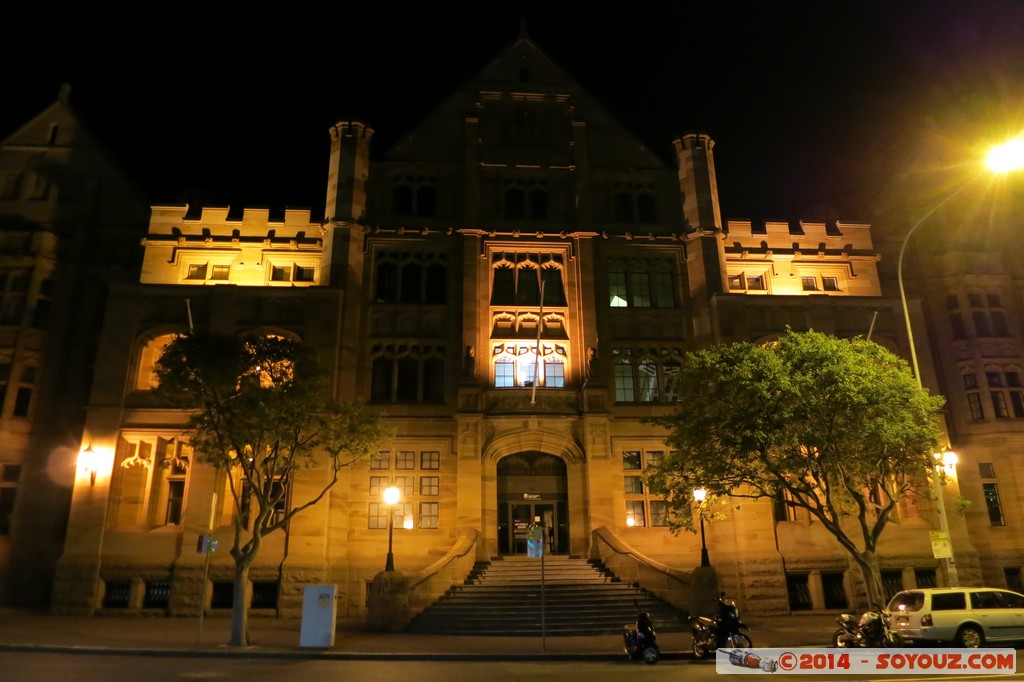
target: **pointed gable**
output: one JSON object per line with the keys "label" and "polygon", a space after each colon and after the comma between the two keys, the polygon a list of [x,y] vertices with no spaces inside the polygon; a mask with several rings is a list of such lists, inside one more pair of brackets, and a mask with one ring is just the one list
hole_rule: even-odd
{"label": "pointed gable", "polygon": [[[665,168],[663,162],[617,121],[615,117],[559,66],[549,58],[524,34],[449,97],[386,154],[388,160],[417,160],[439,162],[458,162],[463,156],[466,144],[478,144],[480,163],[500,165],[506,164],[573,165],[581,150],[574,149],[574,128],[583,127],[586,131],[588,161],[595,167]],[[466,122],[477,124],[470,138]]]}

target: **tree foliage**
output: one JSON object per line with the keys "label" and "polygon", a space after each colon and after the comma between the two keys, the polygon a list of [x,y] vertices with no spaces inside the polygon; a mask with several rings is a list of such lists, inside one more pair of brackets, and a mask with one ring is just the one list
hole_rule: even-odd
{"label": "tree foliage", "polygon": [[[377,413],[361,404],[341,403],[330,398],[329,374],[308,346],[275,336],[244,338],[203,334],[177,336],[167,347],[156,365],[159,395],[190,412],[186,434],[197,461],[210,464],[225,473],[234,508],[232,555],[236,565],[236,576],[232,644],[247,644],[247,604],[245,593],[248,569],[259,550],[264,536],[284,528],[296,514],[318,503],[337,482],[341,470],[355,461],[378,451],[393,435]],[[307,499],[288,499],[296,473],[324,467],[324,474]]]}
{"label": "tree foliage", "polygon": [[820,333],[787,331],[777,342],[763,346],[740,342],[688,354],[679,373],[680,395],[689,396],[672,414],[654,421],[671,432],[666,441],[673,451],[644,475],[652,490],[666,494],[676,528],[691,527],[692,489],[704,486],[712,500],[717,496],[780,499],[791,507],[805,509],[852,555],[864,573],[870,602],[881,600],[881,582],[875,553],[878,540],[900,500],[910,494],[927,495],[927,482],[935,463],[932,456],[942,433],[936,417],[944,401],[921,388],[904,361],[879,345],[860,339],[842,339]]}

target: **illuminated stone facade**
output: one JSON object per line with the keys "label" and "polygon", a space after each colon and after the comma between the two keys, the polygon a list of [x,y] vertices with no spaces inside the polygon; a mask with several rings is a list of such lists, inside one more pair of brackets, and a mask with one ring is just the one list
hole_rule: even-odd
{"label": "illuminated stone facade", "polygon": [[[193,459],[181,435],[182,414],[152,400],[152,365],[169,336],[193,328],[231,334],[283,333],[313,346],[332,368],[336,396],[377,404],[397,428],[397,438],[384,456],[354,464],[326,499],[265,543],[251,574],[254,609],[297,614],[304,585],[327,582],[341,586],[340,616],[364,614],[366,587],[385,562],[388,517],[379,492],[392,482],[404,490],[399,512],[414,528],[395,531],[395,567],[413,578],[417,607],[463,579],[474,561],[525,552],[521,525],[538,517],[550,528],[550,551],[599,559],[686,608],[688,577],[700,558],[700,538],[667,532],[664,503],[639,483],[642,468],[665,453],[664,435],[643,420],[700,397],[675,395],[671,380],[683,353],[717,342],[769,340],[788,327],[870,338],[905,356],[907,343],[899,300],[884,295],[869,226],[858,223],[722,223],[711,138],[699,133],[674,140],[675,163],[669,165],[618,124],[607,111],[523,36],[380,158],[371,160],[372,128],[347,120],[332,127],[324,221],[297,210],[272,218],[266,210],[165,206],[153,208],[139,282],[111,288],[82,444],[101,456],[87,470],[80,459],[67,541],[54,591],[55,609],[87,613],[108,610],[196,613],[205,559],[194,548],[211,523],[222,551],[213,557],[206,609],[226,609],[233,564],[227,554],[231,510],[223,477]],[[762,501],[723,507],[724,519],[710,524],[706,540],[724,587],[754,613],[852,607],[863,591],[846,555],[819,526]],[[935,512],[924,498],[905,502],[881,543],[880,558],[889,587],[943,581],[929,541]],[[981,565],[962,518],[950,516],[962,581],[981,581]],[[928,386],[939,381],[927,333],[917,340]],[[324,472],[311,470],[291,482],[293,500],[315,489]],[[917,299],[909,303],[915,327],[927,328]],[[950,507],[958,491],[955,484],[946,493]]]}

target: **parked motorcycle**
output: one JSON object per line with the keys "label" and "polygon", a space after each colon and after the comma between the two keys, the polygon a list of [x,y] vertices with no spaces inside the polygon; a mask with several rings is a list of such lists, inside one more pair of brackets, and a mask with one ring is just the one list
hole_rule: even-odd
{"label": "parked motorcycle", "polygon": [[840,648],[860,647],[877,648],[899,646],[901,642],[899,636],[893,633],[890,628],[891,619],[889,613],[876,603],[873,608],[866,611],[858,618],[856,614],[848,613],[842,614],[835,619],[840,626],[833,636],[833,647]]}
{"label": "parked motorcycle", "polygon": [[642,660],[647,664],[656,664],[659,658],[660,652],[650,614],[639,609],[635,623],[631,623],[624,626],[623,637],[624,648],[629,660]]}
{"label": "parked motorcycle", "polygon": [[748,649],[753,647],[751,638],[740,630],[749,630],[748,626],[741,621],[739,611],[734,601],[727,598],[723,591],[716,599],[717,604],[712,617],[702,616],[691,617],[694,655],[699,658],[707,657],[719,648]]}

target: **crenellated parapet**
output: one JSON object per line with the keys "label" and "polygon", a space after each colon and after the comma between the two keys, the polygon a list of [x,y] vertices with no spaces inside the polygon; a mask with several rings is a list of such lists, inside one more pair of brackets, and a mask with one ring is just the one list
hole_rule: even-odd
{"label": "crenellated parapet", "polygon": [[194,286],[225,284],[245,286],[308,286],[326,284],[327,274],[323,265],[323,236],[320,224],[312,222],[309,209],[286,209],[282,220],[271,220],[269,208],[245,208],[240,219],[231,216],[229,207],[203,207],[198,217],[190,217],[188,205],[153,207],[148,232],[142,242],[145,252],[140,281],[145,284],[176,284]]}
{"label": "crenellated parapet", "polygon": [[734,294],[785,295],[799,295],[882,296],[877,267],[880,257],[873,244],[868,224],[849,222],[826,223],[805,221],[767,221],[756,229],[750,221],[729,221],[722,235],[728,276],[727,291]]}

